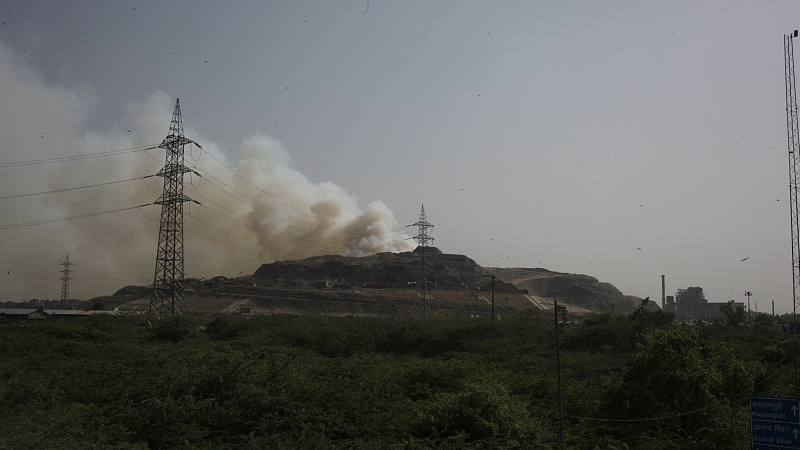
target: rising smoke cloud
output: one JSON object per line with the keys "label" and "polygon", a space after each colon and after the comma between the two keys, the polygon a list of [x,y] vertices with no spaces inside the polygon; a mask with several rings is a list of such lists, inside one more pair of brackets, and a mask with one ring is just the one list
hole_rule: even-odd
{"label": "rising smoke cloud", "polygon": [[[202,176],[186,176],[185,194],[203,204],[185,204],[184,236],[187,277],[251,274],[261,263],[327,254],[359,256],[386,251],[406,251],[414,248],[406,233],[394,231],[398,224],[389,208],[377,200],[360,209],[356,198],[332,182],[314,183],[293,167],[289,153],[278,140],[260,133],[243,140],[239,148],[227,149],[205,139],[184,108],[185,135],[203,146],[190,148],[185,162]],[[86,125],[97,120],[93,114],[101,100],[90,85],[59,86],[49,83],[19,55],[0,42],[0,172],[0,197],[72,188],[142,177],[157,173],[163,164],[164,150],[132,151],[115,155],[38,164],[9,166],[13,162],[32,161],[159,145],[166,135],[175,101],[165,92],[155,92],[129,107],[122,118]],[[68,252],[73,265],[71,298],[84,298],[108,294],[127,284],[152,283],[160,207],[156,205],[68,221],[4,229],[5,225],[84,215],[153,203],[161,192],[163,179],[155,177],[57,193],[0,200],[0,299],[59,298],[61,284],[58,263]]]}

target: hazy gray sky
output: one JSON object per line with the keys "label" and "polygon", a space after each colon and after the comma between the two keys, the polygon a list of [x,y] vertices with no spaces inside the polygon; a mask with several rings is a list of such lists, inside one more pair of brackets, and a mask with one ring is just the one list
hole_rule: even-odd
{"label": "hazy gray sky", "polygon": [[[800,9],[796,2],[678,1],[661,2],[463,1],[122,1],[39,2],[6,0],[0,10],[0,164],[156,145],[167,135],[173,99],[180,97],[187,134],[210,153],[195,152],[186,162],[208,171],[282,212],[295,239],[325,239],[334,251],[364,252],[404,248],[403,235],[386,238],[389,228],[414,223],[424,202],[437,248],[470,256],[483,266],[536,267],[595,276],[627,294],[660,299],[662,274],[667,276],[667,295],[687,286],[703,286],[709,301],[744,300],[744,291],[752,291],[762,310],[790,311],[792,290],[782,35],[800,27]],[[159,209],[154,206],[66,222],[0,230],[1,298],[59,297],[58,262],[68,250],[74,265],[73,297],[107,294],[125,284],[151,283]],[[156,173],[162,153],[151,151],[73,161],[0,168],[0,197],[116,181]],[[187,221],[187,276],[250,274],[261,262],[328,252],[294,242],[292,253],[280,254],[248,242],[275,247],[252,229],[220,217],[215,224],[240,238]],[[156,200],[162,179],[0,201],[0,226],[130,207]],[[257,216],[242,203],[213,197],[202,183],[196,192],[249,218],[267,223],[279,216]],[[213,155],[295,209],[291,210],[217,167]],[[336,230],[315,229],[307,222],[319,217],[322,198]],[[200,208],[198,218],[210,220],[216,214]]]}

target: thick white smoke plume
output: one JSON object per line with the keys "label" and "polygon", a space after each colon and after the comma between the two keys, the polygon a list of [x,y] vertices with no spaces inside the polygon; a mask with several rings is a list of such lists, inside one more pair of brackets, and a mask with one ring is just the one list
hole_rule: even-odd
{"label": "thick white smoke plume", "polygon": [[[166,137],[175,101],[166,93],[156,92],[112,118],[101,122],[92,114],[100,100],[90,85],[58,86],[50,84],[13,51],[0,43],[0,270],[0,301],[60,297],[61,289],[60,262],[68,252],[72,265],[70,298],[84,298],[108,294],[125,285],[152,283],[160,206],[132,207],[154,203],[162,191],[163,178],[155,177],[121,182],[156,174],[163,164],[164,149],[140,150],[158,145]],[[184,194],[203,204],[185,203],[184,234],[186,277],[250,275],[261,263],[327,254],[365,255],[386,251],[406,251],[414,248],[406,233],[394,231],[398,225],[391,211],[379,200],[359,209],[356,198],[334,183],[313,183],[292,167],[291,157],[279,141],[259,133],[244,140],[238,148],[225,149],[203,138],[200,119],[193,120],[190,110],[183,109],[185,135],[203,146],[186,153],[186,164],[203,176],[187,175]],[[44,224],[37,222],[77,216],[87,217]],[[127,210],[97,215],[93,214],[122,209]]]}

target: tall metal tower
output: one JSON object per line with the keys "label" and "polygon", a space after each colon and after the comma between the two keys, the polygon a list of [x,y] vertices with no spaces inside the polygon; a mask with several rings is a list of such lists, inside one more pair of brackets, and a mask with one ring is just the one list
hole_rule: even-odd
{"label": "tall metal tower", "polygon": [[[786,105],[789,164],[790,194],[792,256],[793,288],[793,332],[795,338],[794,350],[797,355],[797,327],[796,316],[800,292],[800,205],[798,201],[798,173],[800,173],[800,161],[798,161],[798,153],[800,153],[800,132],[798,128],[798,114],[795,81],[795,72],[793,52],[793,39],[799,35],[796,29],[793,33],[784,35]],[[798,378],[797,359],[795,359],[795,398],[798,394]]]}
{"label": "tall metal tower", "polygon": [[61,298],[60,305],[64,308],[68,308],[69,296],[69,277],[70,271],[69,267],[72,265],[69,261],[69,256],[67,252],[65,261],[60,264],[64,267],[62,271],[62,283]]}
{"label": "tall metal tower", "polygon": [[420,266],[417,285],[418,289],[419,305],[415,305],[420,312],[423,318],[427,318],[427,301],[429,297],[428,292],[429,286],[427,262],[428,242],[435,239],[428,235],[428,229],[435,226],[427,221],[423,204],[422,206],[419,221],[409,226],[418,226],[418,234],[410,239],[417,239],[418,246],[416,250],[419,254]]}
{"label": "tall metal tower", "polygon": [[184,165],[184,146],[190,144],[199,145],[183,135],[183,128],[179,98],[176,102],[168,135],[158,147],[166,150],[165,166],[156,174],[164,178],[163,191],[155,203],[162,205],[156,262],[152,296],[147,319],[148,323],[152,325],[152,320],[185,313],[184,286],[183,203],[193,200],[183,194],[183,184],[184,174],[193,171]]}

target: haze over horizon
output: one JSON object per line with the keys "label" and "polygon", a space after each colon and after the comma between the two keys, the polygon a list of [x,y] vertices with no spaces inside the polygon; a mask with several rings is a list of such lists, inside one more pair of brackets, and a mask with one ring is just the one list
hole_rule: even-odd
{"label": "haze over horizon", "polygon": [[[660,300],[662,274],[666,275],[668,296],[687,286],[702,286],[709,301],[746,301],[745,291],[753,292],[759,311],[792,312],[792,292],[783,48],[783,35],[800,27],[796,2],[628,2],[420,1],[174,2],[136,1],[63,3],[8,0],[0,10],[0,300],[60,297],[60,262],[68,252],[75,271],[69,290],[76,299],[110,294],[124,285],[152,283],[160,207],[134,207],[153,202],[160,194],[162,178],[136,179],[158,172],[164,151],[147,149],[165,138],[175,99],[180,97],[186,136],[200,144],[185,160],[205,176],[186,180],[187,194],[204,204],[186,207],[186,276],[251,274],[261,263],[325,253],[364,254],[406,250],[423,203],[438,247],[444,252],[466,254],[484,267],[535,267],[596,277],[630,295]],[[133,209],[67,221],[8,228],[12,225],[128,208]],[[253,198],[237,201],[224,192],[226,184]],[[100,184],[83,190],[19,197],[24,195]],[[79,159],[72,156],[110,151],[117,155]],[[48,163],[16,164],[51,158],[70,158]]]}

